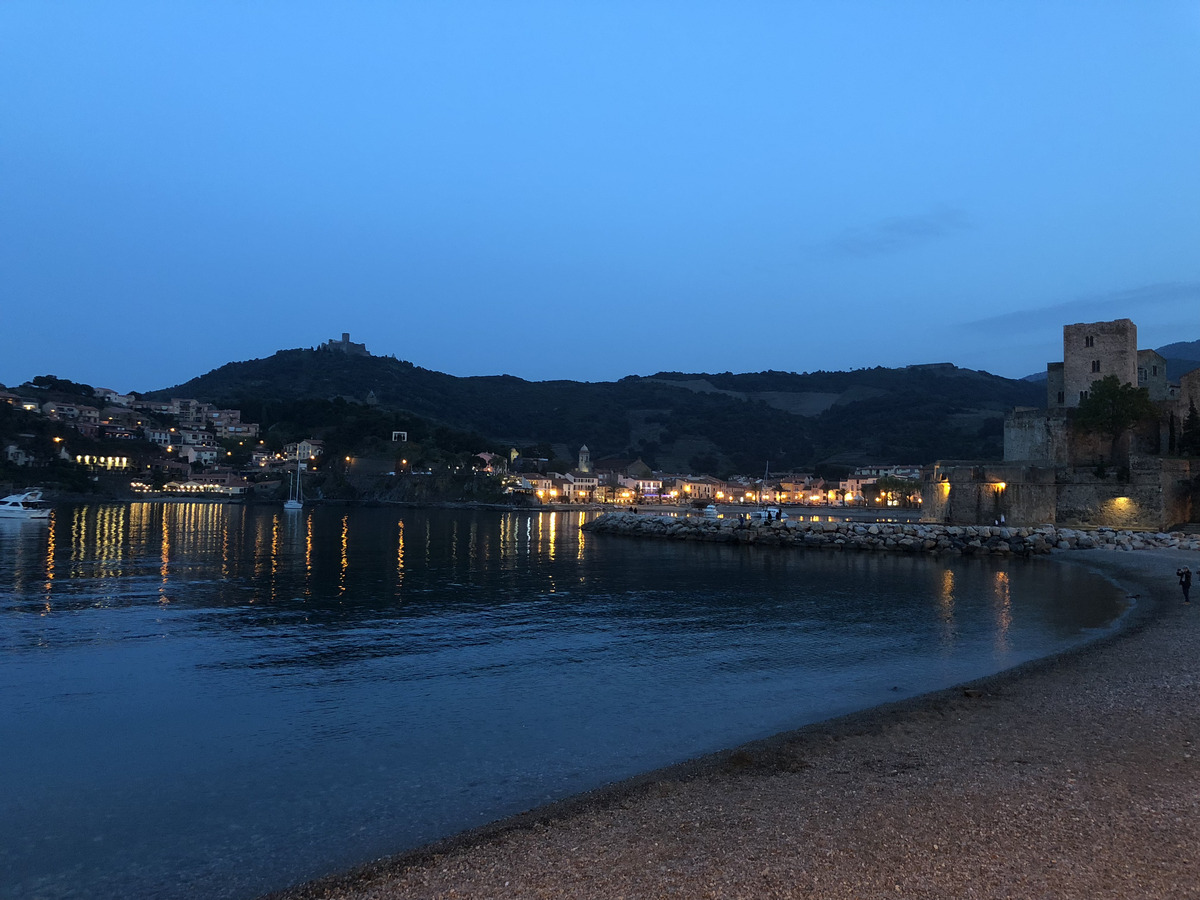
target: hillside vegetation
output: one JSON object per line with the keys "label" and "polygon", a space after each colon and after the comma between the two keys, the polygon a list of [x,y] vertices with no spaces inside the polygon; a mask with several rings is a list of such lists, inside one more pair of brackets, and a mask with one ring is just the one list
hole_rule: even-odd
{"label": "hillside vegetation", "polygon": [[[510,376],[457,377],[388,357],[357,357],[322,348],[283,350],[268,358],[232,363],[155,395],[195,398],[244,409],[246,419],[270,428],[283,416],[294,418],[309,404],[333,417],[355,408],[357,428],[376,418],[380,428],[410,421],[414,429],[442,427],[477,434],[494,449],[536,445],[575,448],[586,442],[595,457],[638,456],[660,468],[715,473],[759,471],[768,460],[773,470],[824,463],[927,462],[939,458],[999,458],[1002,453],[1002,420],[1007,407],[1040,404],[1044,390],[1038,386],[946,364],[898,369],[875,368],[848,372],[715,374],[662,372],[650,377],[630,376],[615,382],[529,381]],[[368,415],[361,407],[369,398],[376,404]]]}

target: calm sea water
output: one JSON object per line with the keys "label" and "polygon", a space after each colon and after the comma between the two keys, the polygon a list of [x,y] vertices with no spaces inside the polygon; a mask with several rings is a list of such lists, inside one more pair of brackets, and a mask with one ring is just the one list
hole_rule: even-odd
{"label": "calm sea water", "polygon": [[579,533],[583,514],[324,508],[289,514],[277,509],[180,503],[60,507],[49,524],[0,522],[0,895],[7,897],[252,897],[642,771],[842,713],[949,685],[1058,650],[1110,627],[1123,610],[1123,596],[1099,577],[1044,561],[940,559],[637,541]]}

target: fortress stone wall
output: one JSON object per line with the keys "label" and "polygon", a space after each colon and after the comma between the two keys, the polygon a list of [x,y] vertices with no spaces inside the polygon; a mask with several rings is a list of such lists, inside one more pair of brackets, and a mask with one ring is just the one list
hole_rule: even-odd
{"label": "fortress stone wall", "polygon": [[1032,408],[1017,408],[1005,417],[1003,442],[1005,461],[1037,460],[1042,462],[1065,465],[1070,460],[1071,442],[1070,421],[1063,415],[1047,414],[1047,410]]}
{"label": "fortress stone wall", "polygon": [[[1111,450],[1110,442],[1103,436],[1075,431],[1066,412],[1032,408],[1017,408],[1006,416],[1004,426],[1004,458],[1006,463],[1035,462],[1039,464],[1067,465],[1081,461],[1092,463],[1106,458]],[[1156,444],[1156,439],[1149,442]]]}
{"label": "fortress stone wall", "polygon": [[1191,521],[1193,499],[1191,481],[1200,471],[1192,460],[1146,456],[1131,456],[1127,472],[1100,466],[1092,467],[1021,464],[974,465],[959,463],[940,463],[928,470],[922,492],[922,521],[956,525],[1005,523],[1013,525],[1050,524],[1162,530],[1178,523]]}
{"label": "fortress stone wall", "polygon": [[1053,466],[994,464],[938,463],[926,473],[922,494],[922,521],[949,524],[1054,523],[1057,494],[1055,470]]}

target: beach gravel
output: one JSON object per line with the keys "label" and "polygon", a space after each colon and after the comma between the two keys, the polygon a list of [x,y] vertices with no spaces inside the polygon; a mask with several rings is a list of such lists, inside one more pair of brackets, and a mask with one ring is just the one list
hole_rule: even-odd
{"label": "beach gravel", "polygon": [[1156,550],[1118,553],[1091,551],[1060,554],[1061,564],[1090,566],[1111,576],[1140,597],[1129,628],[1086,648],[962,687],[811,727],[665,770],[279,895],[289,898],[690,898],[1200,898],[1200,604],[1183,605],[1173,574],[1177,566],[1196,563],[1195,552]]}

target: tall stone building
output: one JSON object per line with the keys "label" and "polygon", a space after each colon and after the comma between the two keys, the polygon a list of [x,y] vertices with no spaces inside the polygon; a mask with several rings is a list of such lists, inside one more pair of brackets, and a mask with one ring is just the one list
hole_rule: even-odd
{"label": "tall stone building", "polygon": [[1083,323],[1063,326],[1063,362],[1051,362],[1047,368],[1047,409],[1075,408],[1087,396],[1092,383],[1109,375],[1116,375],[1122,383],[1137,383],[1137,327],[1130,319],[1121,319],[1109,322]]}
{"label": "tall stone building", "polygon": [[1063,327],[1063,362],[1050,362],[1047,367],[1047,408],[1051,410],[1076,408],[1088,395],[1093,382],[1115,374],[1120,382],[1147,388],[1152,400],[1159,402],[1168,400],[1169,390],[1166,372],[1166,360],[1154,350],[1137,350],[1137,326],[1128,318],[1113,321],[1067,325]]}

